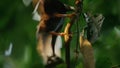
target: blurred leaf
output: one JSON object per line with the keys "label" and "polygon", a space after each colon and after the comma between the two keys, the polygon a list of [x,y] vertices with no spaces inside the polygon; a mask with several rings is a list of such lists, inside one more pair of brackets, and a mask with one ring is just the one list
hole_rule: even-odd
{"label": "blurred leaf", "polygon": [[106,56],[102,56],[98,58],[97,57],[96,64],[96,68],[111,68],[112,67],[112,63],[110,59],[111,58],[109,58]]}

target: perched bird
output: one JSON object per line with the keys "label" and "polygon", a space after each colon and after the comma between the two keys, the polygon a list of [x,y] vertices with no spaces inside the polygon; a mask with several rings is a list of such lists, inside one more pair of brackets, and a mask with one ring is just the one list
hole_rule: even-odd
{"label": "perched bird", "polygon": [[[63,4],[63,3],[58,0],[33,0],[33,5],[35,8],[35,12],[37,11],[40,16],[41,19],[37,27],[37,33],[36,31],[38,41],[37,46],[37,50],[40,56],[41,55],[42,57],[45,65],[49,67],[53,65],[58,64],[62,62],[63,62],[61,58],[60,59],[60,54],[56,54],[59,53],[60,53],[60,49],[62,44],[60,46],[60,43],[62,43],[60,39],[62,38],[59,35],[58,37],[55,35],[53,35],[50,33],[51,31],[58,32],[61,30],[63,23],[64,18],[62,17],[55,17],[54,15],[58,13],[59,14],[65,14],[67,11],[72,10],[67,6]],[[57,38],[60,40],[56,41],[56,39]],[[55,43],[55,42],[57,42],[56,46]]]}
{"label": "perched bird", "polygon": [[92,44],[93,43],[98,39],[102,25],[105,18],[104,17],[102,14],[94,15],[93,15],[90,13],[84,13],[84,16],[87,23],[87,27],[85,28],[87,31],[87,36],[88,42],[89,40]]}
{"label": "perched bird", "polygon": [[53,15],[58,14],[64,14],[68,11],[73,11],[74,9],[75,8],[64,4],[58,0],[23,0],[23,2],[26,6],[30,5],[31,1],[33,4],[34,9],[33,14],[33,19],[40,22],[39,23],[37,26],[36,37],[37,35],[37,50],[39,54],[43,59],[43,63],[47,66],[45,67],[50,67],[52,65],[58,64],[62,62],[61,56],[60,51],[61,53],[60,49],[62,45],[62,41],[60,36],[53,35],[49,32],[59,32],[61,29],[63,24],[64,18],[65,17],[57,17]]}

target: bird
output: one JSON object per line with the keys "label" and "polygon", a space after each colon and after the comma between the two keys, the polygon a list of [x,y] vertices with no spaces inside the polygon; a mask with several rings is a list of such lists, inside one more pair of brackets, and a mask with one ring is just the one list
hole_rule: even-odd
{"label": "bird", "polygon": [[[67,11],[71,11],[72,9],[64,4],[58,0],[33,0],[33,5],[35,9],[35,13],[37,11],[40,16],[41,19],[40,20],[39,24],[37,26],[36,37],[37,35],[37,50],[40,56],[42,56],[43,59],[43,63],[47,66],[45,67],[49,67],[56,64],[62,63],[64,61],[61,58],[60,54],[56,54],[59,53],[60,53],[60,49],[58,48],[62,48],[61,47],[60,43],[62,43],[61,41],[61,37],[59,36],[53,35],[50,33],[51,31],[58,32],[60,31],[63,25],[64,17],[55,17],[54,14],[66,14]],[[57,38],[60,40],[56,41],[56,39]],[[55,43],[57,42],[58,44]]]}

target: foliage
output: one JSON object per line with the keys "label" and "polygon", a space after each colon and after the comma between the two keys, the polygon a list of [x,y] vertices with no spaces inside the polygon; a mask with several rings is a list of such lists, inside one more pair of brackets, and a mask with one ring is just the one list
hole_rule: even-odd
{"label": "foliage", "polygon": [[[42,62],[42,60],[38,55],[36,51],[36,38],[35,34],[37,22],[33,20],[32,19],[32,12],[33,10],[32,5],[25,7],[21,0],[13,0],[12,2],[9,0],[1,0],[0,3],[0,67],[4,67],[3,66],[5,63],[6,62],[13,64],[13,66],[18,66],[14,68],[36,68],[43,67],[41,60]],[[84,0],[83,8],[84,7],[83,11],[85,12],[89,11],[93,13],[101,13],[105,16],[105,20],[102,27],[101,34],[97,42],[94,43],[96,44],[93,44],[96,62],[96,68],[110,68],[111,66],[118,65],[120,64],[120,51],[120,10],[120,0]],[[74,68],[75,63],[77,67],[78,68],[82,68],[83,66],[82,61],[82,57],[80,54],[79,61],[80,62],[75,62],[74,55],[73,57],[74,51],[73,53],[75,46],[74,48],[75,42],[73,41],[76,41],[76,35],[74,35],[75,38],[72,40],[71,45],[71,59],[73,59],[71,63]],[[12,55],[9,57],[5,57],[4,54],[5,50],[8,49],[9,45],[12,41],[13,45]],[[67,4],[72,5],[74,6],[73,2],[75,1],[73,0],[60,0],[63,2]],[[64,64],[57,67],[59,67],[59,68],[63,67],[64,68],[65,67]],[[82,28],[84,25],[84,21],[79,21],[83,23]],[[64,54],[64,47],[62,53]],[[118,30],[118,31],[115,29],[116,27]],[[74,27],[71,29],[74,30]],[[64,60],[64,55],[63,58]]]}

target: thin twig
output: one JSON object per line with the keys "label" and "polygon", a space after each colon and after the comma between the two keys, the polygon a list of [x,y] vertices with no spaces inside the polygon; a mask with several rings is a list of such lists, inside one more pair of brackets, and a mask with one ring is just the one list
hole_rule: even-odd
{"label": "thin twig", "polygon": [[68,23],[67,24],[65,28],[64,33],[68,35],[66,35],[64,35],[65,43],[65,49],[66,51],[65,50],[66,54],[66,67],[69,68],[70,68],[70,42],[72,37],[70,36],[69,35],[71,32],[70,31],[72,24],[75,22],[76,16],[75,14],[72,18],[71,16],[71,21]]}

